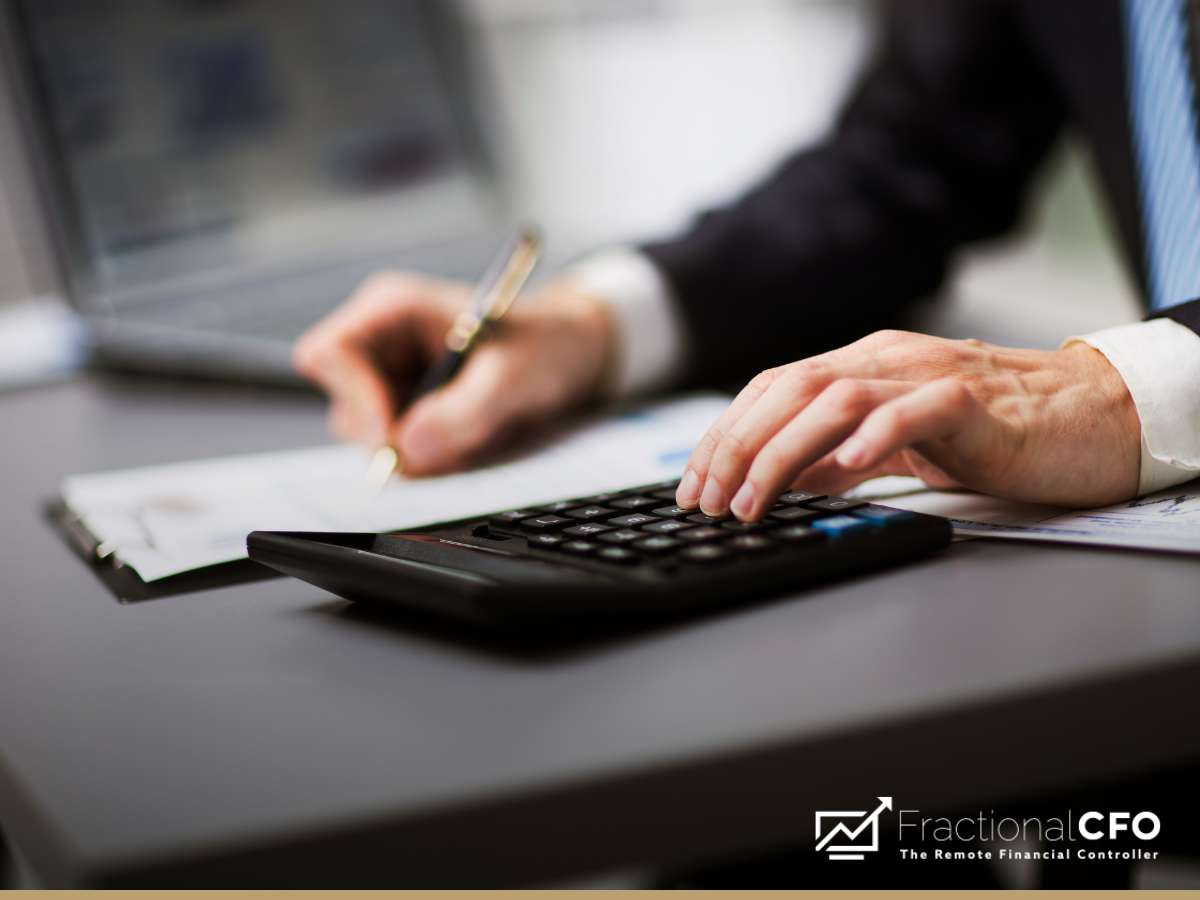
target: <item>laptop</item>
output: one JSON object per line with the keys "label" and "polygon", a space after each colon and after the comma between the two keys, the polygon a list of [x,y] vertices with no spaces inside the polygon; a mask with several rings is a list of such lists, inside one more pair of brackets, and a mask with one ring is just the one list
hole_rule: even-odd
{"label": "laptop", "polygon": [[105,0],[0,0],[0,86],[12,93],[28,167],[34,172],[58,276],[68,300],[90,325],[97,362],[137,369],[283,382],[297,381],[289,363],[292,339],[352,293],[361,278],[380,268],[412,269],[451,277],[475,278],[501,241],[506,217],[479,109],[485,105],[470,67],[470,32],[454,4],[429,0]]}

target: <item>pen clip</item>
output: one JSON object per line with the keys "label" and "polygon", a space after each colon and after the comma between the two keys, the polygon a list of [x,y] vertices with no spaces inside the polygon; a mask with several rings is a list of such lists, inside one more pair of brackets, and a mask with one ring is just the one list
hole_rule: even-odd
{"label": "pen clip", "polygon": [[536,230],[526,226],[520,233],[510,256],[486,300],[482,317],[483,321],[495,321],[503,317],[509,310],[537,263],[540,250],[540,239]]}

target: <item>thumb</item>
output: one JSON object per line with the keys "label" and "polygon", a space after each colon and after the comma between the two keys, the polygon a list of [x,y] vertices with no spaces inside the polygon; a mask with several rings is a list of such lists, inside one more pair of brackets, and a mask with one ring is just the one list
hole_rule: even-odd
{"label": "thumb", "polygon": [[485,349],[471,357],[462,371],[446,385],[416,401],[393,429],[393,440],[402,460],[405,474],[430,475],[464,469],[480,452],[497,443],[522,410],[519,390],[512,377],[504,355]]}

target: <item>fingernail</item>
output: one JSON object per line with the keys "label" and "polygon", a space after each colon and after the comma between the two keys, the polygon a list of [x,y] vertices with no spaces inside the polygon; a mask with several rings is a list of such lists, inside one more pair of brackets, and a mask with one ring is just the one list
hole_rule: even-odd
{"label": "fingernail", "polygon": [[715,479],[710,477],[707,482],[700,500],[700,507],[703,512],[709,515],[720,515],[724,513],[724,498],[720,486]]}
{"label": "fingernail", "polygon": [[746,480],[743,484],[734,497],[731,503],[731,510],[739,519],[747,519],[752,513],[754,505],[754,489],[750,481]]}
{"label": "fingernail", "polygon": [[690,508],[696,505],[701,486],[698,477],[689,467],[685,473],[677,489],[676,500],[678,505]]}
{"label": "fingernail", "polygon": [[856,437],[850,437],[843,445],[836,457],[838,464],[851,469],[860,467],[865,462],[867,449],[864,443]]}

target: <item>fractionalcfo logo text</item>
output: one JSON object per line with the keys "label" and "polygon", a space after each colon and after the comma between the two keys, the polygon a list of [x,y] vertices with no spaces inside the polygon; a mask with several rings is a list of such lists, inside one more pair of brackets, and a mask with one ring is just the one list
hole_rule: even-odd
{"label": "fractionalcfo logo text", "polygon": [[[1153,811],[1087,811],[1078,815],[1069,809],[1064,816],[995,817],[994,811],[959,817],[924,817],[916,809],[899,809],[895,828],[902,860],[942,860],[1005,859],[1038,860],[1070,859],[1091,860],[1154,860],[1159,851],[1135,847],[1112,848],[1097,846],[1097,842],[1126,839],[1143,842],[1153,841],[1161,832],[1161,821]],[[863,860],[866,854],[879,851],[880,817],[893,811],[893,797],[880,796],[874,809],[822,811],[815,812],[815,849],[833,860]],[[905,841],[916,841],[919,847],[903,847]],[[1080,848],[1062,845],[1087,842]],[[959,845],[944,848],[937,844]]]}

